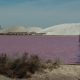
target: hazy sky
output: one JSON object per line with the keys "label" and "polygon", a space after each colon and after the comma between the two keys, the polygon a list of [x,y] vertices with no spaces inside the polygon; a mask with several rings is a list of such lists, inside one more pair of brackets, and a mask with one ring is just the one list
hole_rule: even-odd
{"label": "hazy sky", "polygon": [[9,24],[9,26],[18,25],[35,26],[39,26],[44,27],[51,26],[56,24],[69,23],[79,23],[80,21],[80,0],[0,0],[0,24],[4,26],[8,26]]}

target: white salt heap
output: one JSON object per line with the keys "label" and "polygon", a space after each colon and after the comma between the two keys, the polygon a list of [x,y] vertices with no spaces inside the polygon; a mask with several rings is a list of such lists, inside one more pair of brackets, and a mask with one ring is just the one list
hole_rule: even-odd
{"label": "white salt heap", "polygon": [[3,33],[8,32],[38,32],[42,31],[42,29],[38,27],[27,27],[21,26],[18,26],[14,27],[10,27],[6,28],[2,31]]}
{"label": "white salt heap", "polygon": [[10,27],[5,28],[0,30],[1,33],[10,32],[32,32],[41,33],[45,33],[45,35],[80,35],[80,23],[69,23],[67,24],[62,24],[53,26],[46,28],[43,29],[39,27],[26,27],[22,26]]}
{"label": "white salt heap", "polygon": [[80,23],[73,23],[69,24],[62,24],[53,26],[46,28],[43,30],[41,31],[43,32],[47,34],[45,35],[79,35],[80,33]]}

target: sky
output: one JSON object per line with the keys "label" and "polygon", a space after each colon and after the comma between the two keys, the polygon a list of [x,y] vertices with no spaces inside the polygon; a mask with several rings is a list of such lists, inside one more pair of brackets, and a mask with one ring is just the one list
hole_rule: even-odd
{"label": "sky", "polygon": [[0,0],[0,25],[7,27],[8,26],[34,26],[43,27],[47,27],[59,24],[68,23],[79,23],[80,21],[80,0]]}

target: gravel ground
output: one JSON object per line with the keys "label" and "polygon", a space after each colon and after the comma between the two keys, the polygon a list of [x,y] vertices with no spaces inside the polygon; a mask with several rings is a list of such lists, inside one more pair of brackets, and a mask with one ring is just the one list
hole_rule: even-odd
{"label": "gravel ground", "polygon": [[[45,71],[41,73],[36,73],[31,77],[33,78],[27,79],[20,79],[23,80],[80,80],[80,65],[61,65],[61,67],[60,68],[51,70],[47,69]],[[0,76],[0,80],[21,80],[19,79],[10,79],[3,76]]]}

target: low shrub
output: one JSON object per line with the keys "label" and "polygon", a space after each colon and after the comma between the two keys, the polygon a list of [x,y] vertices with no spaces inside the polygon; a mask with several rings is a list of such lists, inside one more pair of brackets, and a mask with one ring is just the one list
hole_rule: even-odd
{"label": "low shrub", "polygon": [[11,60],[6,54],[1,54],[0,57],[0,74],[4,75],[8,77],[15,78],[26,78],[31,77],[31,74],[33,74],[37,71],[40,70],[41,66],[41,63],[39,57],[36,55],[30,55],[29,57],[27,53],[26,53],[22,55],[22,57]]}
{"label": "low shrub", "polygon": [[61,62],[60,59],[55,58],[57,59],[52,63],[54,69],[55,68],[56,69],[60,67]]}
{"label": "low shrub", "polygon": [[54,68],[58,68],[60,64],[60,63],[59,59],[55,60],[53,64],[52,60],[48,60],[43,62],[39,57],[40,56],[34,55],[29,55],[28,53],[24,53],[21,57],[17,57],[16,59],[12,58],[14,59],[10,59],[7,55],[8,54],[3,53],[5,54],[0,54],[0,74],[3,75],[4,75],[11,78],[21,78],[19,79],[24,78],[30,78],[32,74],[35,74],[33,73],[38,72],[43,71],[43,70],[48,68],[48,69],[52,70]]}

